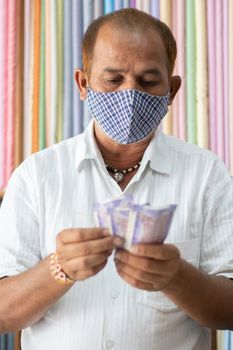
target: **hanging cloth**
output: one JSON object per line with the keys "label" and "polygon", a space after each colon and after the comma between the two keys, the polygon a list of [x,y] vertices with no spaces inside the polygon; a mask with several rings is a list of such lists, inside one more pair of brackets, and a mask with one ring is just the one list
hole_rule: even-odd
{"label": "hanging cloth", "polygon": [[232,16],[233,10],[233,1],[229,1],[228,16],[228,52],[229,72],[229,123],[229,144],[230,156],[229,154],[230,160],[230,168],[231,174],[233,177],[233,63],[232,65],[233,59],[233,42],[232,38],[233,28],[233,20]]}
{"label": "hanging cloth", "polygon": [[194,0],[187,0],[186,5],[186,41],[185,39],[186,45],[186,77],[187,75],[186,82],[186,123],[187,141],[194,144],[197,142],[196,137],[196,105],[195,101],[196,81],[195,82],[196,74],[196,62],[195,55],[196,57],[195,46],[195,34],[194,11]]}
{"label": "hanging cloth", "polygon": [[207,91],[208,87],[207,73],[208,69],[207,62],[207,44],[206,21],[206,11],[205,2],[202,0],[195,0],[195,26],[196,48],[196,102],[197,124],[197,142],[199,146],[204,148],[208,148],[209,144],[208,135],[208,95]]}
{"label": "hanging cloth", "polygon": [[64,117],[63,134],[65,139],[73,136],[72,110],[73,104],[73,85],[74,73],[72,61],[72,39],[71,41],[72,35],[72,1],[64,1],[64,60],[64,103],[63,107],[64,109],[63,113]]}
{"label": "hanging cloth", "polygon": [[2,192],[4,187],[4,177],[5,167],[6,145],[5,146],[6,139],[5,119],[6,89],[6,71],[5,67],[6,61],[6,25],[7,3],[5,0],[0,0],[0,5],[1,9],[0,14],[0,192]]}
{"label": "hanging cloth", "polygon": [[6,97],[5,111],[4,116],[5,132],[4,139],[5,145],[4,170],[5,168],[4,177],[4,187],[6,187],[7,183],[14,168],[15,162],[14,162],[15,120],[15,109],[16,87],[15,81],[16,71],[16,2],[13,0],[7,0],[6,23],[6,34],[5,38],[6,40],[5,61]]}
{"label": "hanging cloth", "polygon": [[24,73],[24,61],[23,63],[24,55],[23,57],[24,49],[24,0],[16,1],[16,36],[17,34],[16,41],[16,86],[15,109],[15,137],[14,160],[14,167],[16,167],[22,162],[23,158],[23,112],[24,114],[23,105]]}

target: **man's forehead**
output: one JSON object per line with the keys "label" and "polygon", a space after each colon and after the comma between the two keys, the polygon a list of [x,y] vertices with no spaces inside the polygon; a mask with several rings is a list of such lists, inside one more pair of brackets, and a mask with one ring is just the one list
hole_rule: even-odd
{"label": "man's forehead", "polygon": [[161,41],[163,44],[163,39],[162,39],[160,34],[155,28],[148,24],[148,26],[141,27],[136,25],[135,26],[129,25],[130,26],[124,25],[120,26],[122,25],[112,22],[108,22],[108,23],[103,24],[100,28],[97,35],[96,41],[110,36],[112,37],[112,39],[116,38],[120,36],[120,37],[122,41],[130,37],[135,39],[145,37],[145,39],[148,38]]}
{"label": "man's forehead", "polygon": [[127,64],[137,63],[137,66],[143,66],[138,70],[146,70],[146,66],[148,69],[148,73],[156,74],[160,74],[157,66],[163,65],[165,61],[167,61],[165,46],[159,34],[154,30],[146,33],[147,35],[143,32],[138,33],[132,32],[126,29],[119,29],[114,26],[105,25],[98,34],[93,51],[93,62],[97,63],[98,62],[102,65],[101,70],[103,69],[107,72],[112,72],[118,70],[126,69]]}
{"label": "man's forehead", "polygon": [[121,28],[117,26],[111,26],[110,23],[101,27],[96,39],[93,52],[93,56],[96,56],[95,53],[99,55],[105,52],[111,53],[112,52],[115,56],[115,53],[118,49],[118,54],[122,56],[127,55],[137,50],[137,56],[143,56],[145,52],[152,57],[155,53],[160,53],[160,55],[166,55],[166,50],[162,39],[159,33],[155,30],[150,28],[147,32],[139,30],[133,31],[125,27]]}

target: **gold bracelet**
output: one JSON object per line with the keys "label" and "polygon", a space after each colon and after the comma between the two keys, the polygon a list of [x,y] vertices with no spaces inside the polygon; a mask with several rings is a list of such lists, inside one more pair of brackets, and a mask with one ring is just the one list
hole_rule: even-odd
{"label": "gold bracelet", "polygon": [[62,268],[58,260],[58,257],[56,253],[52,253],[50,257],[50,269],[53,276],[59,283],[64,284],[71,284],[75,282],[74,280],[70,279],[62,269]]}

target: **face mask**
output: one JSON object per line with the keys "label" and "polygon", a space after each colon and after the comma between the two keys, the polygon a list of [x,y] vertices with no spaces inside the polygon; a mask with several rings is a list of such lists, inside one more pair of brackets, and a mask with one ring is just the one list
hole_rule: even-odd
{"label": "face mask", "polygon": [[157,127],[164,116],[166,115],[168,108],[169,93],[164,96],[156,96],[135,90],[123,90],[115,92],[96,92],[89,88],[88,89],[88,94],[87,101],[90,112],[95,119],[109,137],[118,143],[123,144],[129,144],[138,142],[144,139],[152,133]]}

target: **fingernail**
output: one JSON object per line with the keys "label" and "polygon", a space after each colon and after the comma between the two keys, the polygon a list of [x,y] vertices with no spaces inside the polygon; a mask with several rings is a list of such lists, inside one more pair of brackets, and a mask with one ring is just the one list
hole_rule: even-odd
{"label": "fingernail", "polygon": [[118,247],[123,247],[124,243],[124,240],[123,239],[119,237],[115,237],[113,241],[113,244]]}
{"label": "fingernail", "polygon": [[130,246],[129,251],[133,253],[137,253],[138,249],[139,248],[135,245],[131,245],[133,246]]}
{"label": "fingernail", "polygon": [[102,234],[105,236],[109,236],[110,234],[109,229],[106,228],[102,230]]}
{"label": "fingernail", "polygon": [[116,251],[115,257],[116,259],[120,259],[122,255],[122,253],[118,251],[117,253]]}

